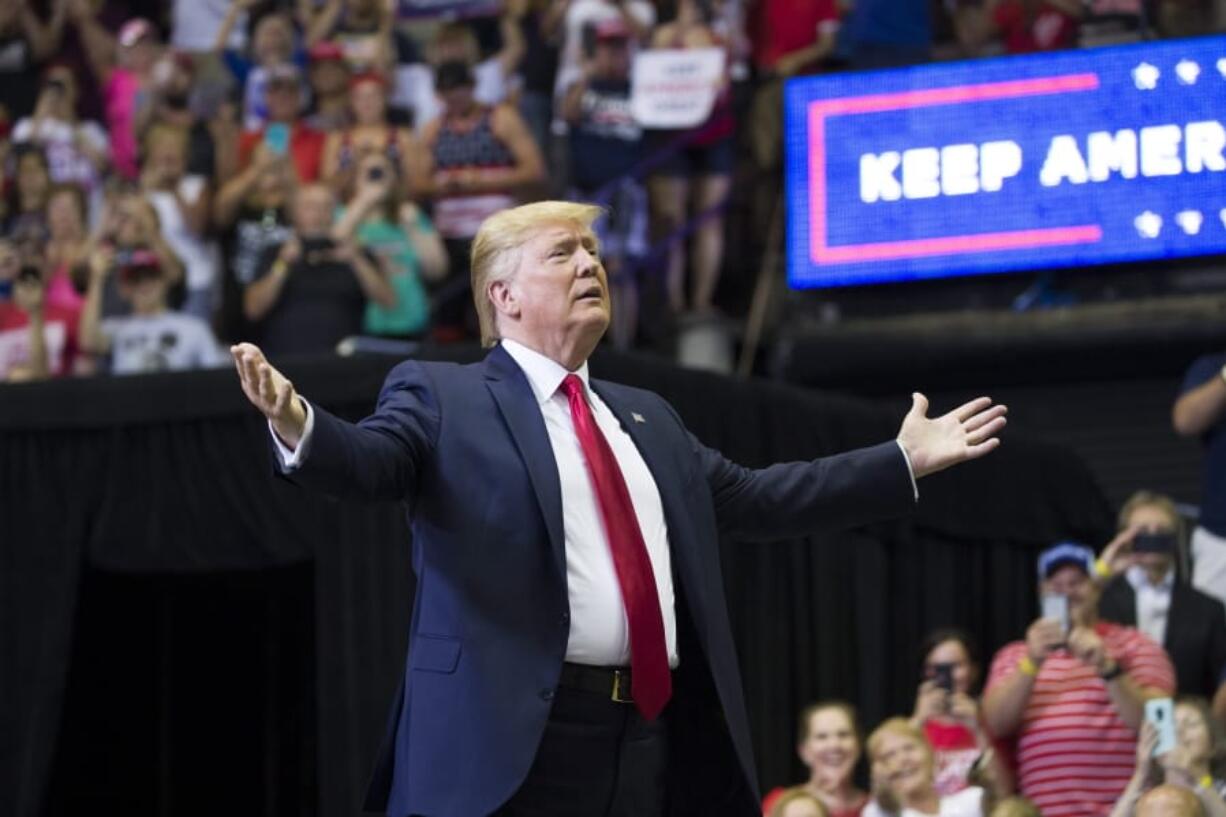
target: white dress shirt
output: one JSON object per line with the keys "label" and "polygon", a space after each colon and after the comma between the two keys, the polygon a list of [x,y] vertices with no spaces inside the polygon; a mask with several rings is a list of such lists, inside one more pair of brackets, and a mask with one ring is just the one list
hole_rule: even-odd
{"label": "white dress shirt", "polygon": [[1139,565],[1134,565],[1126,571],[1125,576],[1135,591],[1137,628],[1159,645],[1163,645],[1168,621],[1168,616],[1174,582],[1174,570],[1168,570],[1162,580],[1156,584],[1150,581],[1147,571]]}
{"label": "white dress shirt", "polygon": [[[570,621],[566,661],[599,666],[630,666],[629,633],[620,586],[598,506],[565,394],[558,388],[569,372],[556,362],[512,340],[502,340],[502,346],[525,373],[542,414],[558,470],[562,500]],[[656,580],[670,665],[678,666],[674,593],[667,528],[658,488],[637,447],[605,403],[589,388],[587,363],[574,373],[581,379],[594,418],[616,457],[628,488]],[[297,448],[291,452],[273,432],[274,443],[286,470],[293,470],[308,456],[315,415],[307,401],[307,421]]]}

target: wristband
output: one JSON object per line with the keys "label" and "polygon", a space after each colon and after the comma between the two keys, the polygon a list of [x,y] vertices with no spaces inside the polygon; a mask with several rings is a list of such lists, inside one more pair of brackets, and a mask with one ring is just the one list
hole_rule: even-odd
{"label": "wristband", "polygon": [[1110,578],[1112,574],[1109,564],[1100,556],[1094,563],[1094,571],[1097,576],[1104,578]]}
{"label": "wristband", "polygon": [[1100,674],[1100,677],[1103,681],[1108,682],[1112,681],[1124,674],[1124,667],[1118,662],[1113,659],[1114,666],[1109,670]]}
{"label": "wristband", "polygon": [[1031,677],[1036,677],[1040,669],[1029,655],[1025,655],[1018,661],[1018,669],[1024,674]]}
{"label": "wristband", "polygon": [[1213,789],[1213,777],[1209,774],[1205,774],[1199,781],[1199,786],[1204,789]]}

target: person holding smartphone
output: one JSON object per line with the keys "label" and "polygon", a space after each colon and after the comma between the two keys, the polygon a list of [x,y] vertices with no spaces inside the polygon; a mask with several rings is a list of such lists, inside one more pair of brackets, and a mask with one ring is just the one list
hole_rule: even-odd
{"label": "person holding smartphone", "polygon": [[[1064,621],[1044,616],[1030,625],[1024,638],[1000,648],[992,662],[983,703],[984,722],[993,737],[1015,739],[1019,792],[1034,802],[1042,812],[1107,815],[1132,776],[1137,731],[1143,719],[1145,700],[1170,696],[1175,688],[1174,669],[1161,647],[1137,629],[1098,619],[1098,587],[1093,580],[1095,557],[1089,546],[1066,541],[1044,551],[1038,559],[1038,578],[1045,611],[1068,611]],[[1061,596],[1064,604],[1051,603]]]}
{"label": "person holding smartphone", "polygon": [[933,751],[935,789],[941,796],[954,794],[972,785],[972,776],[978,784],[990,787],[998,798],[1006,796],[1011,790],[1011,775],[999,760],[982,725],[979,701],[972,695],[980,677],[980,668],[972,640],[965,632],[957,629],[938,629],[929,634],[921,644],[921,676],[911,723],[924,734]]}
{"label": "person holding smartphone", "polygon": [[261,127],[244,131],[239,138],[238,168],[243,171],[250,164],[258,146],[262,145],[275,155],[289,157],[301,183],[312,182],[319,178],[326,136],[300,120],[305,93],[301,72],[293,63],[282,63],[270,67],[267,72],[265,95],[267,106],[267,120]]}

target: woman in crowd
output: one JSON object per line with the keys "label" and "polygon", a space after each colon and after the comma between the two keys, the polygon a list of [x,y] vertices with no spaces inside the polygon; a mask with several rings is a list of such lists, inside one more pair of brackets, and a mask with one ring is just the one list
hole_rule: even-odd
{"label": "woman in crowd", "polygon": [[364,326],[366,333],[401,337],[419,334],[425,330],[429,317],[429,304],[422,280],[438,281],[447,274],[447,257],[442,241],[426,216],[413,202],[403,199],[394,167],[386,156],[374,152],[361,160],[357,168],[351,197],[337,223],[335,234],[341,241],[352,240],[378,260],[396,294],[396,304],[390,308],[373,301],[367,304]]}
{"label": "woman in crowd", "polygon": [[31,143],[46,152],[51,180],[56,183],[74,183],[85,191],[89,205],[90,222],[97,216],[102,200],[102,179],[109,162],[109,145],[106,131],[95,122],[82,122],[77,119],[78,93],[76,77],[67,65],[57,64],[47,69],[33,114],[17,121],[11,140],[16,144]]}
{"label": "woman in crowd", "polygon": [[1177,700],[1174,711],[1176,744],[1173,750],[1154,757],[1159,740],[1158,731],[1147,721],[1143,723],[1137,745],[1137,765],[1133,776],[1117,803],[1110,817],[1131,817],[1140,798],[1150,789],[1163,783],[1174,784],[1191,790],[1199,799],[1207,817],[1225,817],[1226,813],[1226,743],[1222,727],[1212,715],[1206,702],[1201,698],[1185,697]]}
{"label": "woman in crowd", "polygon": [[980,722],[979,704],[972,694],[979,681],[980,668],[969,636],[957,629],[943,629],[932,632],[924,641],[921,650],[921,682],[917,692],[911,723],[923,732],[934,753],[935,773],[935,788],[940,795],[952,795],[972,784],[969,777],[977,763],[986,762],[992,765],[990,772],[996,795],[1002,797],[1008,794],[1011,787],[1008,774],[991,749],[990,741]]}
{"label": "woman in crowd", "polygon": [[[727,69],[711,114],[655,172],[650,182],[651,206],[657,235],[662,239],[675,234],[691,217],[699,219],[694,231],[689,298],[686,294],[686,240],[683,236],[669,245],[667,282],[669,305],[675,314],[690,312],[699,315],[710,313],[723,260],[724,218],[721,208],[729,194],[734,157],[733,137],[735,129]],[[725,47],[723,40],[714,30],[715,10],[711,0],[677,0],[675,19],[658,27],[653,35],[650,47],[660,49],[708,49]],[[675,132],[659,132],[654,146],[661,151],[679,138]]]}
{"label": "woman in crowd", "polygon": [[[85,255],[90,258],[99,253],[113,254],[118,263],[124,263],[131,254],[139,250],[149,250],[157,256],[159,268],[168,286],[172,303],[181,303],[185,276],[184,265],[162,236],[158,214],[148,199],[140,193],[123,193],[113,195],[106,203],[98,229],[91,237]],[[130,308],[128,301],[120,296],[115,277],[107,276],[104,283],[101,308],[103,318],[127,314]]]}
{"label": "woman in crowd", "polygon": [[46,212],[49,235],[45,253],[45,299],[48,304],[76,313],[80,311],[84,300],[82,294],[87,283],[84,264],[87,259],[89,237],[86,222],[86,201],[81,188],[71,184],[55,185],[48,196]]}
{"label": "woman in crowd", "polygon": [[146,197],[156,210],[162,236],[185,267],[187,296],[181,311],[210,321],[215,299],[218,260],[215,246],[206,237],[210,207],[210,190],[207,178],[187,173],[189,135],[184,129],[159,124],[150,130],[145,141],[145,160],[142,166],[141,185]]}
{"label": "woman in crowd", "polygon": [[978,787],[968,787],[952,795],[943,796],[936,790],[934,752],[923,733],[905,718],[891,718],[878,727],[868,739],[867,745],[875,798],[864,808],[863,817],[881,817],[898,814],[904,817],[921,817],[926,814],[942,817],[982,817],[984,802],[984,790]]}
{"label": "woman in crowd", "polygon": [[[854,707],[838,700],[812,704],[802,711],[799,720],[797,752],[801,760],[810,772],[809,780],[795,788],[811,794],[823,804],[831,817],[855,817],[860,814],[868,800],[867,794],[855,787],[853,780],[855,769],[861,755],[861,740]],[[763,801],[763,812],[768,815],[788,790],[775,788]]]}
{"label": "woman in crowd", "polygon": [[829,813],[822,801],[801,787],[786,791],[777,801],[767,817],[829,817]]}
{"label": "woman in crowd", "polygon": [[403,195],[412,192],[414,184],[414,154],[417,145],[410,130],[390,124],[387,115],[387,89],[385,76],[375,73],[362,73],[350,80],[350,104],[353,123],[351,127],[329,134],[325,143],[321,175],[338,193],[352,189],[358,164],[361,158],[370,153],[383,154],[393,167]]}
{"label": "woman in crowd", "polygon": [[517,194],[543,180],[543,159],[529,130],[517,111],[507,104],[490,107],[479,104],[474,97],[474,78],[468,65],[457,60],[440,65],[436,73],[436,88],[444,103],[444,113],[423,130],[422,166],[417,175],[424,195],[433,199],[435,224],[444,239],[449,256],[450,278],[458,283],[453,289],[449,287],[435,315],[444,337],[461,337],[476,323],[466,285],[469,271],[468,246],[485,217],[515,204]]}
{"label": "woman in crowd", "polygon": [[46,218],[46,207],[52,184],[47,157],[41,149],[32,145],[26,145],[15,148],[15,179],[9,195],[3,233],[16,244],[23,255],[30,256],[41,255],[48,233]]}

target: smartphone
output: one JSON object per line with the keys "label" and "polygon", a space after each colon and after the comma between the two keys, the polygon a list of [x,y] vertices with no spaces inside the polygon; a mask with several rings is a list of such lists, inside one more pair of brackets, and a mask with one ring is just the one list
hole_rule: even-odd
{"label": "smartphone", "polygon": [[270,151],[279,156],[285,156],[289,150],[290,135],[288,126],[283,123],[271,123],[266,126],[263,141]]}
{"label": "smartphone", "polygon": [[1153,752],[1154,756],[1162,755],[1174,749],[1176,745],[1176,733],[1173,702],[1171,698],[1160,698],[1146,701],[1145,706],[1145,717],[1148,722],[1153,725],[1158,736],[1158,741]]}
{"label": "smartphone", "polygon": [[1055,620],[1060,622],[1063,633],[1068,634],[1070,627],[1068,597],[1061,594],[1043,594],[1042,599],[1041,617]]}
{"label": "smartphone", "polygon": [[939,663],[933,665],[933,673],[932,678],[937,686],[947,692],[952,692],[954,687],[953,672],[954,668],[954,664],[950,663]]}
{"label": "smartphone", "polygon": [[1140,553],[1173,554],[1176,549],[1176,539],[1174,534],[1169,532],[1159,532],[1147,533],[1137,533],[1133,540],[1133,552]]}

